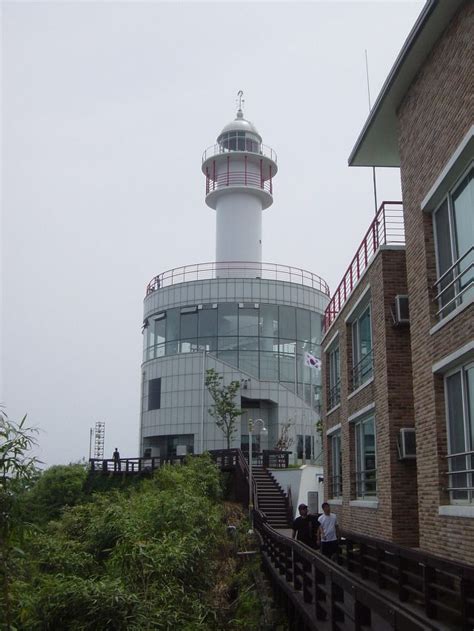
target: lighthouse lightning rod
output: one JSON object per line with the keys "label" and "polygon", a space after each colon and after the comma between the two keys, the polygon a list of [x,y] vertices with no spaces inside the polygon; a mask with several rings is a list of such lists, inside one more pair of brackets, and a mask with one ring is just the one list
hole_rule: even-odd
{"label": "lighthouse lightning rod", "polygon": [[[371,110],[371,105],[370,86],[369,77],[368,58],[367,49],[365,49],[365,61],[366,69],[367,91],[368,97],[369,115]],[[375,214],[377,214],[378,207],[377,196],[376,174],[375,167],[372,167],[373,183],[374,198],[375,210]]]}

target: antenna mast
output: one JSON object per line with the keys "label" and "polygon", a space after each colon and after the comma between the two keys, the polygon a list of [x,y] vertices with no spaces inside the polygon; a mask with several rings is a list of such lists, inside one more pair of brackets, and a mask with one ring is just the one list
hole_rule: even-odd
{"label": "antenna mast", "polygon": [[[371,103],[370,86],[369,77],[368,58],[367,49],[365,49],[365,59],[366,71],[367,91],[368,97],[369,115],[371,110]],[[377,214],[378,208],[377,193],[376,174],[375,167],[372,167],[373,183],[374,198],[375,210],[375,214]]]}

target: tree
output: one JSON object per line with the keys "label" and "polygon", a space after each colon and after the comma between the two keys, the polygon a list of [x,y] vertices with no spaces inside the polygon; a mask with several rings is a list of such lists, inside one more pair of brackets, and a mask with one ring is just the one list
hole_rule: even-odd
{"label": "tree", "polygon": [[17,544],[18,532],[21,520],[18,516],[17,511],[20,492],[37,474],[37,459],[27,454],[36,443],[34,436],[37,430],[25,426],[26,414],[18,424],[10,420],[4,411],[0,409],[0,571],[3,589],[2,595],[3,605],[5,612],[5,626],[7,630],[11,628],[11,607],[10,586],[11,566],[13,554],[21,554]]}
{"label": "tree", "polygon": [[230,449],[231,441],[236,429],[236,420],[242,414],[242,410],[237,407],[234,400],[236,394],[240,387],[240,382],[236,379],[226,386],[223,385],[223,376],[218,374],[213,368],[206,371],[206,379],[205,384],[214,402],[213,408],[209,408],[209,413],[214,417],[216,425],[224,434],[227,444],[227,449]]}
{"label": "tree", "polygon": [[275,450],[286,451],[292,446],[294,442],[294,438],[289,435],[289,431],[292,426],[291,419],[287,423],[283,424],[278,440],[275,446]]}

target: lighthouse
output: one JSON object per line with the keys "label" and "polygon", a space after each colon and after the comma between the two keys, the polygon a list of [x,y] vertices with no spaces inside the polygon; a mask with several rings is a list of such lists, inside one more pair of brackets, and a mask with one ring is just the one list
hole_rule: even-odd
{"label": "lighthouse", "polygon": [[262,138],[254,125],[243,116],[243,91],[238,92],[238,107],[235,119],[223,128],[215,143],[204,152],[202,160],[202,170],[206,178],[206,204],[216,211],[216,272],[218,277],[259,277],[261,273],[262,251],[262,212],[273,203],[273,178],[277,172],[277,157],[274,151],[262,143]]}
{"label": "lighthouse", "polygon": [[[210,412],[213,402],[205,385],[207,370],[214,369],[226,383],[236,380],[241,383],[235,402],[242,412],[231,435],[231,446],[247,453],[251,439],[254,453],[272,451],[290,422],[295,446],[291,456],[293,462],[303,462],[321,454],[320,439],[313,429],[319,417],[320,370],[305,363],[307,353],[319,358],[323,312],[329,300],[329,287],[317,274],[286,264],[264,262],[262,258],[262,215],[273,203],[273,180],[278,170],[276,153],[264,143],[255,125],[245,117],[240,90],[234,119],[217,134],[216,143],[205,151],[200,164],[206,181],[205,202],[216,214],[216,247],[214,260],[201,263],[183,261],[183,266],[161,272],[148,283],[144,300],[143,331],[143,350],[140,425],[140,449],[142,454],[172,459],[185,454],[226,448],[227,440]],[[260,436],[249,431],[251,419],[262,419],[269,432]]]}

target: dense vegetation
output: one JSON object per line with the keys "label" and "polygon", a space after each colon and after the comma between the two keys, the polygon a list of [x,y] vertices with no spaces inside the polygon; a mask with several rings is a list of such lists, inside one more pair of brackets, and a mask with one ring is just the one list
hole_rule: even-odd
{"label": "dense vegetation", "polygon": [[[253,584],[254,563],[239,564],[235,551],[253,544],[245,534],[248,527],[240,507],[223,501],[220,475],[208,456],[191,458],[185,465],[164,467],[152,477],[129,486],[92,492],[87,484],[87,472],[82,465],[53,467],[26,484],[10,484],[8,495],[14,498],[15,510],[10,513],[11,535],[8,542],[0,543],[2,557],[0,567],[4,588],[0,597],[0,628],[29,630],[81,630],[123,629],[145,631],[149,629],[213,630],[262,629],[260,602]],[[236,537],[229,537],[227,526],[230,522],[237,526]]]}

